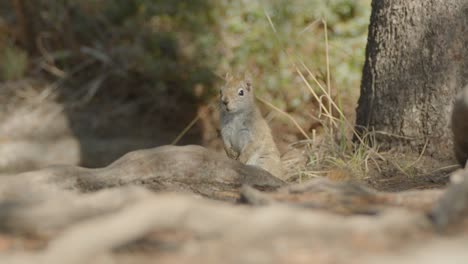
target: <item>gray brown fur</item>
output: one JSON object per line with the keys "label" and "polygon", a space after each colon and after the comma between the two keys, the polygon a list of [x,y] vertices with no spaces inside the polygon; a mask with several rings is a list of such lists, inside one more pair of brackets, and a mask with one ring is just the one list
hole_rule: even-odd
{"label": "gray brown fur", "polygon": [[[282,178],[283,174],[279,150],[275,143],[269,126],[262,116],[255,103],[254,90],[250,79],[237,79],[230,77],[226,77],[226,84],[220,89],[220,112],[221,134],[223,141],[225,150],[228,156],[233,159],[238,160],[242,163],[259,167],[264,169],[277,177]],[[243,95],[238,94],[242,91]]]}
{"label": "gray brown fur", "polygon": [[457,95],[454,105],[452,116],[452,128],[454,139],[454,145],[455,155],[459,163],[464,167],[468,157],[468,84],[459,95]]}

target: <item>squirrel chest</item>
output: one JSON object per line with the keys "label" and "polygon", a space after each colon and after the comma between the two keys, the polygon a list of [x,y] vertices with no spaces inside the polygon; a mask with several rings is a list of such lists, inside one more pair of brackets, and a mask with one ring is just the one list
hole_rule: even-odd
{"label": "squirrel chest", "polygon": [[221,133],[223,142],[226,146],[234,151],[238,154],[243,150],[246,145],[250,143],[252,136],[252,132],[249,124],[250,120],[244,116],[240,114],[236,114],[222,113],[223,117],[221,119]]}

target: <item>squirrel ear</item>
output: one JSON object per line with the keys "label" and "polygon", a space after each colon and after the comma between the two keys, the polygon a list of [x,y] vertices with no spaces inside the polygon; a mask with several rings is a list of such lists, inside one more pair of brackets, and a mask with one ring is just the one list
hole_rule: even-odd
{"label": "squirrel ear", "polygon": [[253,87],[252,83],[252,79],[250,75],[251,74],[245,73],[244,76],[244,78],[247,90],[250,91],[251,91]]}
{"label": "squirrel ear", "polygon": [[228,72],[227,72],[224,77],[225,82],[226,81],[230,81],[232,79],[232,75]]}
{"label": "squirrel ear", "polygon": [[245,81],[247,90],[250,91],[251,91],[253,87],[252,85],[252,81],[250,79],[246,79]]}

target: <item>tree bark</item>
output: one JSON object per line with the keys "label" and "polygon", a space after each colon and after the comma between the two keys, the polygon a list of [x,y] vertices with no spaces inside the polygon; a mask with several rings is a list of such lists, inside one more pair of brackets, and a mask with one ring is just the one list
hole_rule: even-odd
{"label": "tree bark", "polygon": [[457,92],[468,83],[468,11],[468,2],[464,0],[443,1],[443,0],[418,1],[395,0],[373,0],[365,62],[361,87],[361,94],[358,104],[356,126],[361,133],[368,131],[375,132],[377,142],[385,148],[401,145],[410,146],[413,151],[421,151],[427,145],[427,154],[453,155],[451,150],[450,115],[454,98]]}

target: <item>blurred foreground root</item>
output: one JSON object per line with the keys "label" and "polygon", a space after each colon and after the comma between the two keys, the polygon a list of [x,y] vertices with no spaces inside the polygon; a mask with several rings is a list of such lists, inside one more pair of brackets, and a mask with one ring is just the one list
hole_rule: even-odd
{"label": "blurred foreground root", "polygon": [[[303,263],[371,263],[375,255],[387,255],[432,237],[438,241],[434,226],[441,230],[447,226],[440,224],[459,222],[466,217],[466,203],[454,203],[453,200],[464,199],[468,189],[456,179],[447,190],[406,191],[397,193],[378,192],[354,182],[335,182],[319,179],[303,184],[286,186],[284,182],[259,169],[244,165],[197,146],[176,147],[166,146],[129,153],[109,166],[101,169],[88,169],[76,167],[59,167],[3,177],[0,181],[0,233],[23,237],[34,236],[47,241],[47,245],[34,251],[0,251],[0,263],[132,263],[131,248],[144,244],[152,250],[145,255],[139,255],[139,263],[153,263],[156,256],[163,263],[185,262],[200,263]],[[420,255],[410,253],[398,261],[402,263],[437,263],[420,261]],[[427,248],[445,248],[446,244],[428,243]],[[457,256],[466,256],[465,251],[457,250]],[[440,221],[442,216],[450,216],[450,221]],[[231,203],[238,200],[247,205]]]}

